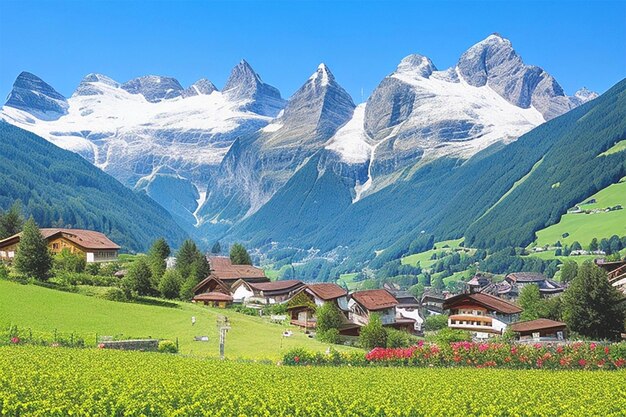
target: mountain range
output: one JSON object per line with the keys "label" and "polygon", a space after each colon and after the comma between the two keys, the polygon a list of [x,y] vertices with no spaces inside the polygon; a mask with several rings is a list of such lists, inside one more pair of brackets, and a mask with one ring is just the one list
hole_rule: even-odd
{"label": "mountain range", "polygon": [[[121,84],[102,74],[90,74],[83,79],[71,97],[66,98],[34,74],[20,73],[0,113],[3,120],[39,135],[61,147],[76,152],[132,189],[143,191],[165,208],[186,232],[206,240],[241,240],[266,249],[291,247],[329,257],[358,252],[361,259],[370,258],[416,227],[441,235],[462,230],[411,218],[409,208],[430,200],[428,211],[443,207],[442,196],[425,190],[454,178],[460,168],[485,159],[533,129],[597,97],[596,93],[581,89],[569,97],[554,78],[539,67],[525,64],[507,39],[495,33],[467,49],[452,68],[439,70],[428,57],[415,54],[407,56],[382,80],[365,103],[356,105],[325,64],[321,64],[287,101],[277,89],[265,83],[245,60],[236,65],[221,91],[205,78],[186,88],[172,77],[144,76]],[[361,235],[358,227],[338,233],[347,224],[337,224],[338,219],[366,230],[385,230],[391,217],[408,226],[397,228],[395,237],[382,233],[378,236]],[[463,187],[451,184],[453,194]]]}

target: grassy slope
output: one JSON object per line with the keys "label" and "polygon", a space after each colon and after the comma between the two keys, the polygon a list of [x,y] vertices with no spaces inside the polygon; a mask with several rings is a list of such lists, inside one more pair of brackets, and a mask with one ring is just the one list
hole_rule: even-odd
{"label": "grassy slope", "polygon": [[[625,209],[604,213],[587,214],[581,213],[563,215],[558,223],[537,232],[537,239],[535,243],[540,246],[553,244],[560,240],[563,245],[571,245],[574,241],[578,241],[584,246],[588,245],[594,237],[599,239],[606,238],[616,234],[620,237],[626,235],[626,181],[622,179],[619,183],[611,185],[588,198],[584,201],[594,198],[598,201],[593,204],[582,205],[581,208],[585,210],[610,207],[618,205],[622,205]],[[562,238],[563,233],[569,233],[568,237]]]}
{"label": "grassy slope", "polygon": [[434,248],[430,250],[423,252],[406,256],[401,259],[402,264],[409,265],[416,265],[419,261],[422,268],[428,268],[432,266],[438,260],[431,260],[432,255],[444,251],[449,251],[452,249],[458,248],[463,239],[454,239],[452,240],[442,241],[434,244]]}
{"label": "grassy slope", "polygon": [[600,154],[599,156],[606,156],[619,152],[626,151],[626,140],[622,140],[616,143],[616,144],[606,151]]}
{"label": "grassy slope", "polygon": [[[285,350],[295,347],[303,347],[317,351],[323,351],[329,346],[308,337],[293,327],[287,326],[295,333],[290,338],[283,338],[282,333],[288,327],[270,323],[260,318],[248,316],[228,310],[213,309],[188,303],[178,303],[176,308],[114,302],[82,295],[62,292],[31,285],[24,285],[0,280],[0,326],[4,327],[13,324],[36,331],[53,333],[55,329],[60,332],[74,332],[85,338],[87,343],[95,344],[95,334],[128,337],[149,337],[172,339],[179,338],[181,353],[206,356],[217,356],[219,352],[216,319],[221,314],[228,316],[232,327],[226,338],[226,355],[231,358],[259,358],[278,359]],[[208,335],[210,342],[193,342],[193,336]],[[196,326],[191,326],[191,316],[197,317]]]}

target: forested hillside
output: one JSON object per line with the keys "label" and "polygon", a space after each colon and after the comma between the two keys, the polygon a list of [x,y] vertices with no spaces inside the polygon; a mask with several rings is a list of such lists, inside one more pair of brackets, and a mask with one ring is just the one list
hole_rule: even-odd
{"label": "forested hillside", "polygon": [[133,192],[77,154],[61,149],[49,142],[31,133],[4,122],[0,122],[0,209],[6,209],[17,200],[21,201],[25,216],[33,216],[41,227],[68,227],[92,229],[103,232],[126,250],[136,251],[145,250],[154,239],[163,236],[175,247],[185,238],[185,234],[164,209],[144,194]]}
{"label": "forested hillside", "polygon": [[[411,252],[409,248],[420,246],[424,236],[434,235],[437,241],[465,236],[467,245],[493,249],[511,246],[524,246],[532,242],[536,231],[556,222],[569,207],[626,175],[624,151],[598,156],[626,137],[626,81],[622,81],[602,96],[538,127],[508,146],[497,144],[466,160],[444,158],[406,169],[402,180],[353,204],[346,204],[344,200],[350,186],[339,171],[319,171],[317,158],[311,158],[296,176],[299,182],[288,187],[292,192],[278,192],[266,206],[233,231],[232,235],[260,246],[271,241],[285,242],[301,249],[316,248],[323,254],[341,248],[350,256],[344,261],[345,271],[357,267],[377,255],[389,260]],[[287,208],[298,212],[297,222],[288,223],[279,213]],[[335,185],[332,193],[323,193],[317,186],[321,180]]]}

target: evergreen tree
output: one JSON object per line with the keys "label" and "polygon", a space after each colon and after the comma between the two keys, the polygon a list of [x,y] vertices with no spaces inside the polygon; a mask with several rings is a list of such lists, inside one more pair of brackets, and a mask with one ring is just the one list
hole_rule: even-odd
{"label": "evergreen tree", "polygon": [[53,262],[52,256],[48,249],[47,242],[42,235],[32,216],[24,225],[23,231],[16,252],[14,262],[15,267],[18,272],[28,277],[32,277],[45,282],[49,277]]}
{"label": "evergreen tree", "polygon": [[530,284],[531,285],[526,285],[521,289],[519,297],[519,305],[523,310],[519,318],[524,321],[529,320],[534,320],[541,317],[540,310],[542,301],[538,285]]}
{"label": "evergreen tree", "polygon": [[436,276],[432,281],[432,288],[438,291],[442,291],[445,289],[445,285],[441,276]]}
{"label": "evergreen tree", "polygon": [[581,245],[578,241],[574,241],[571,246],[571,251],[577,251],[582,250],[582,246]]}
{"label": "evergreen tree", "polygon": [[563,252],[562,254],[562,250],[561,248],[557,248],[555,251],[555,256],[562,256]]}
{"label": "evergreen tree", "polygon": [[196,252],[196,258],[193,262],[190,270],[190,274],[195,276],[197,281],[198,282],[207,277],[210,273],[210,266],[208,261],[205,255],[200,252]]}
{"label": "evergreen tree", "polygon": [[23,220],[21,204],[18,199],[5,214],[0,212],[0,240],[14,235],[20,232],[24,225],[24,220]]}
{"label": "evergreen tree", "polygon": [[589,246],[589,251],[593,252],[598,250],[598,239],[594,237],[591,242]]}
{"label": "evergreen tree", "polygon": [[563,317],[571,330],[584,336],[596,339],[618,339],[624,327],[624,311],[620,308],[621,293],[609,283],[606,273],[591,261],[587,261],[579,268],[577,276],[563,295]]}
{"label": "evergreen tree", "polygon": [[221,252],[221,246],[219,241],[216,241],[212,247],[211,252],[213,254],[220,254]]}
{"label": "evergreen tree", "polygon": [[182,279],[179,273],[175,270],[170,269],[166,271],[160,281],[159,286],[159,291],[162,297],[169,299],[173,299],[178,297],[180,293],[181,283]]}
{"label": "evergreen tree", "polygon": [[156,239],[148,252],[148,261],[150,266],[152,278],[152,286],[155,290],[159,288],[160,282],[166,270],[166,259],[172,253],[169,246],[164,238]]}
{"label": "evergreen tree", "polygon": [[239,244],[240,243],[235,243],[231,248],[230,253],[230,257],[232,264],[237,265],[252,265],[252,261],[249,254],[243,245]]}
{"label": "evergreen tree", "polygon": [[194,295],[193,289],[199,282],[195,275],[191,274],[185,279],[181,285],[180,290],[180,298],[185,301],[188,301],[192,299]]}
{"label": "evergreen tree", "polygon": [[599,249],[606,253],[605,254],[609,255],[613,252],[611,252],[611,247],[609,242],[610,241],[605,238],[603,238],[600,242]]}
{"label": "evergreen tree", "polygon": [[138,256],[130,266],[127,273],[122,282],[122,286],[126,291],[128,295],[150,295],[152,292],[152,276],[148,260],[146,256]]}
{"label": "evergreen tree", "polygon": [[192,240],[188,239],[183,242],[177,253],[176,260],[176,268],[183,277],[188,277],[191,272],[192,265],[197,258],[199,252],[196,245]]}
{"label": "evergreen tree", "polygon": [[561,273],[560,278],[562,283],[568,283],[572,281],[577,275],[578,271],[578,264],[574,261],[566,261],[561,267]]}
{"label": "evergreen tree", "polygon": [[609,244],[611,252],[612,253],[616,253],[620,251],[623,248],[621,242],[620,238],[616,235],[613,235],[609,240]]}

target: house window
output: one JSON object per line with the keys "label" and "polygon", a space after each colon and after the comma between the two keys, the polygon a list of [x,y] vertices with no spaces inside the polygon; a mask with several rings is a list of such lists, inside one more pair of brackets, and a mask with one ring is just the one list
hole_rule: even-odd
{"label": "house window", "polygon": [[59,243],[54,243],[53,242],[52,247],[54,250],[58,250],[59,248]]}

